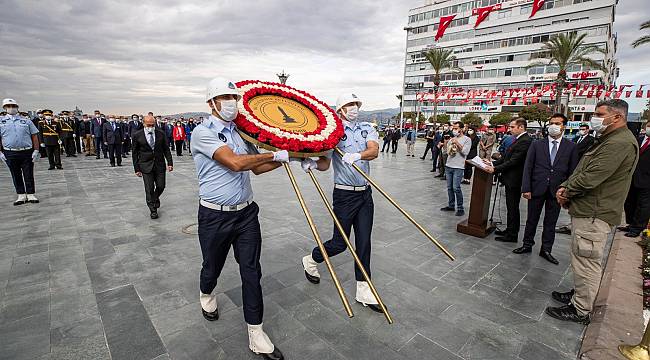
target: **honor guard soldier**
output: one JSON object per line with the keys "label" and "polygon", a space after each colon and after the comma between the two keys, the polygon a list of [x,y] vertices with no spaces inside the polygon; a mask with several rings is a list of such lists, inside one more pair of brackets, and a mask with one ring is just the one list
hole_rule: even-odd
{"label": "honor guard soldier", "polygon": [[[345,134],[337,147],[345,153],[342,158],[337,154],[333,154],[332,160],[334,173],[333,209],[348,237],[353,226],[356,252],[365,268],[370,276],[371,232],[373,223],[374,207],[371,190],[366,180],[351,165],[357,164],[367,175],[370,171],[369,162],[377,157],[379,149],[378,134],[375,128],[370,123],[357,121],[359,110],[362,104],[361,100],[354,94],[345,94],[338,98],[336,108],[337,114],[342,118],[345,130]],[[377,312],[382,312],[375,297],[372,293],[359,268],[355,264],[355,277],[357,281],[356,292],[356,301]],[[320,282],[320,276],[316,265],[325,261],[319,247],[315,247],[310,255],[305,256],[302,261],[306,276],[309,281],[316,284]],[[334,227],[332,239],[324,243],[328,256],[332,257],[346,250],[346,245],[338,229]],[[329,166],[330,159],[322,157],[317,162],[311,159],[305,159],[301,165],[305,171],[313,169],[326,170]]]}
{"label": "honor guard soldier", "polygon": [[62,169],[60,154],[60,146],[62,142],[60,138],[60,126],[57,121],[53,119],[53,112],[50,110],[43,110],[43,113],[45,120],[39,123],[39,138],[41,147],[45,147],[49,164],[48,170],[52,170],[56,167],[58,169]]}
{"label": "honor guard soldier", "polygon": [[75,152],[75,147],[74,140],[76,137],[75,123],[70,118],[70,113],[67,111],[61,111],[59,123],[61,131],[61,138],[66,155],[66,157],[76,157]]}
{"label": "honor guard soldier", "polygon": [[0,118],[0,159],[5,161],[10,171],[18,198],[13,205],[21,205],[27,202],[34,203],[40,202],[35,196],[35,186],[33,174],[33,162],[39,158],[38,142],[38,129],[29,118],[17,115],[18,109],[18,103],[13,99],[4,99],[2,105],[7,114]]}
{"label": "honor guard soldier", "polygon": [[202,124],[194,129],[191,146],[199,182],[198,234],[203,260],[200,276],[200,302],[204,318],[214,322],[219,316],[214,290],[231,246],[239,268],[242,284],[242,294],[244,318],[248,326],[249,350],[268,359],[284,359],[281,351],[277,349],[263,330],[263,300],[260,280],[262,276],[260,263],[261,247],[261,232],[258,218],[259,208],[254,201],[249,175],[249,170],[259,174],[274,170],[289,160],[287,151],[259,154],[254,146],[244,141],[239,135],[233,122],[238,113],[237,101],[241,98],[234,83],[217,77],[208,84],[206,100],[213,114]]}

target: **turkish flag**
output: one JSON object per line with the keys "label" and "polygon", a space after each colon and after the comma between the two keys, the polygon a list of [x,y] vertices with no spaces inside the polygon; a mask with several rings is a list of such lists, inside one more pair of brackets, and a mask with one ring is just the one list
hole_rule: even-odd
{"label": "turkish flag", "polygon": [[632,93],[632,91],[625,91],[625,97],[627,98],[631,97]]}
{"label": "turkish flag", "polygon": [[447,28],[453,20],[455,18],[456,14],[448,16],[441,16],[440,21],[437,33],[435,37],[435,41],[438,41],[444,34]]}
{"label": "turkish flag", "polygon": [[489,15],[491,11],[496,10],[500,10],[502,5],[501,4],[497,4],[495,5],[478,8],[474,8],[472,11],[472,15],[477,15],[477,19],[474,28],[478,27],[480,23],[484,21]]}
{"label": "turkish flag", "polygon": [[541,8],[544,5],[545,1],[546,0],[534,0],[532,9],[531,14],[528,18],[532,18]]}
{"label": "turkish flag", "polygon": [[636,97],[638,98],[642,98],[643,96],[643,90],[639,90],[637,91],[636,92]]}

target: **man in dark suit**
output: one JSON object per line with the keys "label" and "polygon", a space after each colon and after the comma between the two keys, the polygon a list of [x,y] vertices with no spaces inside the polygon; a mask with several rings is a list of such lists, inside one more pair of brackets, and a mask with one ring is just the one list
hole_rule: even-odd
{"label": "man in dark suit", "polygon": [[640,150],[639,159],[634,172],[632,182],[624,206],[627,226],[619,227],[619,230],[625,231],[625,237],[638,237],[647,226],[650,219],[650,122],[645,124],[646,131],[645,136],[639,139],[639,146]]}
{"label": "man in dark suit", "polygon": [[94,110],[94,117],[91,121],[91,137],[93,138],[95,146],[96,159],[100,159],[101,152],[106,160],[107,156],[107,149],[102,140],[103,134],[103,126],[105,122],[102,118],[99,110]]}
{"label": "man in dark suit", "polygon": [[[143,178],[145,189],[147,206],[150,208],[150,217],[154,219],[158,218],[157,210],[160,206],[159,196],[163,193],[165,186],[165,171],[173,171],[173,162],[171,154],[164,131],[156,127],[154,117],[149,115],[144,118],[144,129],[134,132],[132,140],[132,155],[135,175]],[[167,164],[165,167],[165,160]]]}
{"label": "man in dark suit", "polygon": [[589,124],[580,124],[579,129],[578,136],[573,140],[577,145],[577,149],[578,159],[582,158],[583,154],[595,143],[595,139],[590,133]]}
{"label": "man in dark suit", "polygon": [[505,154],[497,160],[491,165],[488,160],[484,160],[488,165],[487,172],[496,173],[500,175],[501,181],[505,187],[507,214],[507,228],[503,231],[496,230],[496,241],[517,243],[520,226],[520,212],[519,205],[521,197],[521,192],[523,172],[527,153],[532,142],[532,140],[526,131],[527,125],[526,119],[518,118],[510,122],[509,126],[509,130],[511,134],[515,139],[513,143],[505,150]]}
{"label": "man in dark suit", "polygon": [[548,261],[556,265],[560,263],[551,254],[555,236],[555,227],[561,208],[555,197],[558,187],[573,173],[578,161],[577,144],[562,138],[568,119],[562,114],[556,114],[551,117],[547,130],[549,134],[548,138],[533,142],[529,149],[524,168],[522,186],[523,197],[528,200],[528,213],[522,246],[513,250],[513,253],[520,254],[531,252],[534,245],[534,238],[543,207],[545,211],[542,238],[542,245],[539,255]]}
{"label": "man in dark suit", "polygon": [[392,153],[395,154],[398,148],[398,143],[402,136],[402,131],[401,133],[400,129],[395,129],[391,135],[391,141]]}
{"label": "man in dark suit", "polygon": [[110,114],[109,121],[104,124],[102,138],[105,144],[108,148],[109,157],[111,166],[115,167],[117,158],[117,166],[122,166],[122,153],[123,133],[123,129],[120,124],[116,122],[116,117]]}

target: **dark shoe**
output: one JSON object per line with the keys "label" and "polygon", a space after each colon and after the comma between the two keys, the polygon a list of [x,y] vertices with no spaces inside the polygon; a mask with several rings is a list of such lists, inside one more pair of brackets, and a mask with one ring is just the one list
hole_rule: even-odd
{"label": "dark shoe", "polygon": [[495,235],[500,236],[505,236],[507,235],[507,231],[505,230],[496,230],[494,231]]}
{"label": "dark shoe", "polygon": [[629,232],[630,230],[629,226],[618,226],[617,229],[618,230],[622,232]]}
{"label": "dark shoe", "polygon": [[124,166],[121,164],[117,164],[117,166],[122,167],[120,166]]}
{"label": "dark shoe", "polygon": [[208,312],[202,309],[202,313],[204,318],[209,321],[215,321],[219,319],[219,313],[218,308],[213,312]]}
{"label": "dark shoe", "polygon": [[464,179],[460,182],[463,184],[471,184],[470,180]]}
{"label": "dark shoe", "polygon": [[528,246],[525,245],[518,248],[512,250],[513,253],[518,254],[532,253],[532,248]]}
{"label": "dark shoe", "polygon": [[382,313],[383,315],[383,312],[381,308],[378,304],[367,304],[357,301],[357,302],[365,307],[367,307],[372,310],[378,313]]}
{"label": "dark shoe", "polygon": [[14,201],[13,204],[14,206],[18,206],[21,205],[26,204],[26,201],[18,200]]}
{"label": "dark shoe", "polygon": [[539,256],[543,258],[553,264],[558,265],[559,263],[559,261],[553,257],[551,253],[548,251],[546,251],[542,250],[541,252],[540,250]]}
{"label": "dark shoe", "polygon": [[[436,171],[435,168],[434,170],[430,170],[431,173],[432,171],[432,173]],[[436,175],[436,177],[437,177],[437,176]]]}
{"label": "dark shoe", "polygon": [[114,164],[110,164],[111,167],[116,167],[116,165]]}
{"label": "dark shoe", "polygon": [[571,229],[567,226],[561,226],[563,227],[556,228],[555,232],[560,234],[571,235]]}
{"label": "dark shoe", "polygon": [[151,212],[150,217],[152,219],[158,219],[159,217],[158,213],[155,211],[153,212]]}
{"label": "dark shoe", "polygon": [[56,168],[54,167],[49,167],[48,170],[53,170]]}
{"label": "dark shoe", "polygon": [[100,159],[100,156],[96,156],[96,159]]}
{"label": "dark shoe", "polygon": [[455,208],[447,206],[445,207],[440,208],[440,211],[450,212],[455,211]]}
{"label": "dark shoe", "polygon": [[444,176],[440,174],[438,175],[436,175],[435,178],[440,178]]}
{"label": "dark shoe", "polygon": [[57,166],[56,168],[60,170],[64,169],[63,168],[62,166]]}
{"label": "dark shoe", "polygon": [[455,216],[464,216],[465,213],[464,210],[457,210],[455,214]]}
{"label": "dark shoe", "polygon": [[439,179],[442,180],[446,180],[446,176],[443,176]]}
{"label": "dark shoe", "polygon": [[77,157],[77,156],[73,154],[73,155],[70,156],[72,157]]}
{"label": "dark shoe", "polygon": [[624,234],[625,237],[635,238],[640,236],[640,232],[633,231],[629,231]]}
{"label": "dark shoe", "polygon": [[320,282],[320,278],[315,276],[313,276],[309,274],[305,271],[304,272],[305,276],[308,281],[313,284],[319,284]]}
{"label": "dark shoe", "polygon": [[562,293],[560,292],[553,291],[552,294],[552,299],[556,301],[563,304],[569,304],[575,292],[574,288],[571,291]]}
{"label": "dark shoe", "polygon": [[424,160],[426,158],[424,157],[420,157],[421,160]]}
{"label": "dark shoe", "polygon": [[517,243],[517,239],[516,238],[512,238],[507,236],[497,236],[496,238],[495,236],[495,241],[510,243]]}
{"label": "dark shoe", "polygon": [[264,359],[271,360],[284,360],[284,357],[280,350],[275,345],[274,350],[272,353],[261,353],[257,355],[262,355]]}
{"label": "dark shoe", "polygon": [[569,304],[561,307],[547,307],[545,311],[548,315],[559,320],[566,321],[570,321],[586,325],[590,323],[589,315],[579,315],[576,309],[573,304]]}

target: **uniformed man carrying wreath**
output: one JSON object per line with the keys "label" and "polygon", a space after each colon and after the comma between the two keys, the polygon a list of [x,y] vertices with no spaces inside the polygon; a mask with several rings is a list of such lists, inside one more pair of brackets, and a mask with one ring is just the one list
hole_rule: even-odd
{"label": "uniformed man carrying wreath", "polygon": [[[345,135],[337,146],[346,154],[342,158],[335,153],[330,159],[333,164],[334,174],[333,209],[349,238],[352,226],[354,227],[356,252],[365,268],[370,276],[371,232],[373,223],[374,207],[371,190],[366,180],[353,168],[352,164],[358,165],[366,174],[370,173],[369,162],[378,156],[379,149],[378,134],[375,128],[370,123],[357,121],[359,110],[362,104],[361,100],[354,94],[345,94],[338,98],[336,108],[338,115],[342,118],[345,130]],[[355,264],[355,277],[357,281],[356,294],[356,301],[377,312],[382,312],[375,297],[372,293],[359,268]],[[319,248],[315,247],[310,255],[305,256],[302,261],[307,279],[314,284],[318,283],[321,279],[316,265],[325,261]],[[338,229],[334,227],[332,239],[323,244],[330,258],[346,250],[346,245]],[[330,158],[320,157],[318,161],[307,159],[302,163],[305,171],[313,169],[325,170],[329,168]]]}
{"label": "uniformed man carrying wreath", "polygon": [[54,120],[52,110],[42,110],[46,120],[39,122],[39,139],[42,147],[45,147],[49,163],[49,167],[48,170],[52,170],[56,167],[58,169],[62,169],[60,153],[62,142],[60,138],[61,129],[58,121]]}
{"label": "uniformed man carrying wreath", "polygon": [[254,146],[244,141],[239,135],[233,122],[238,113],[237,101],[241,98],[234,83],[217,77],[208,84],[206,100],[213,114],[193,131],[191,146],[199,182],[198,234],[203,258],[202,269],[200,275],[200,300],[203,316],[210,321],[218,320],[219,314],[214,290],[231,246],[240,269],[244,317],[248,327],[249,347],[254,353],[263,355],[265,359],[283,359],[282,353],[275,347],[262,328],[263,314],[263,301],[260,280],[262,276],[260,263],[261,245],[261,232],[258,217],[259,207],[254,201],[249,175],[249,170],[257,175],[278,168],[282,162],[289,162],[288,154],[285,150],[272,153],[259,154]]}
{"label": "uniformed man carrying wreath", "polygon": [[2,103],[3,109],[8,113],[0,118],[0,159],[6,163],[10,170],[16,192],[18,197],[13,205],[21,205],[27,203],[38,203],[39,201],[35,196],[35,186],[33,174],[33,162],[39,158],[39,152],[38,129],[30,119],[17,115],[18,111],[18,103],[13,99],[4,99]]}

